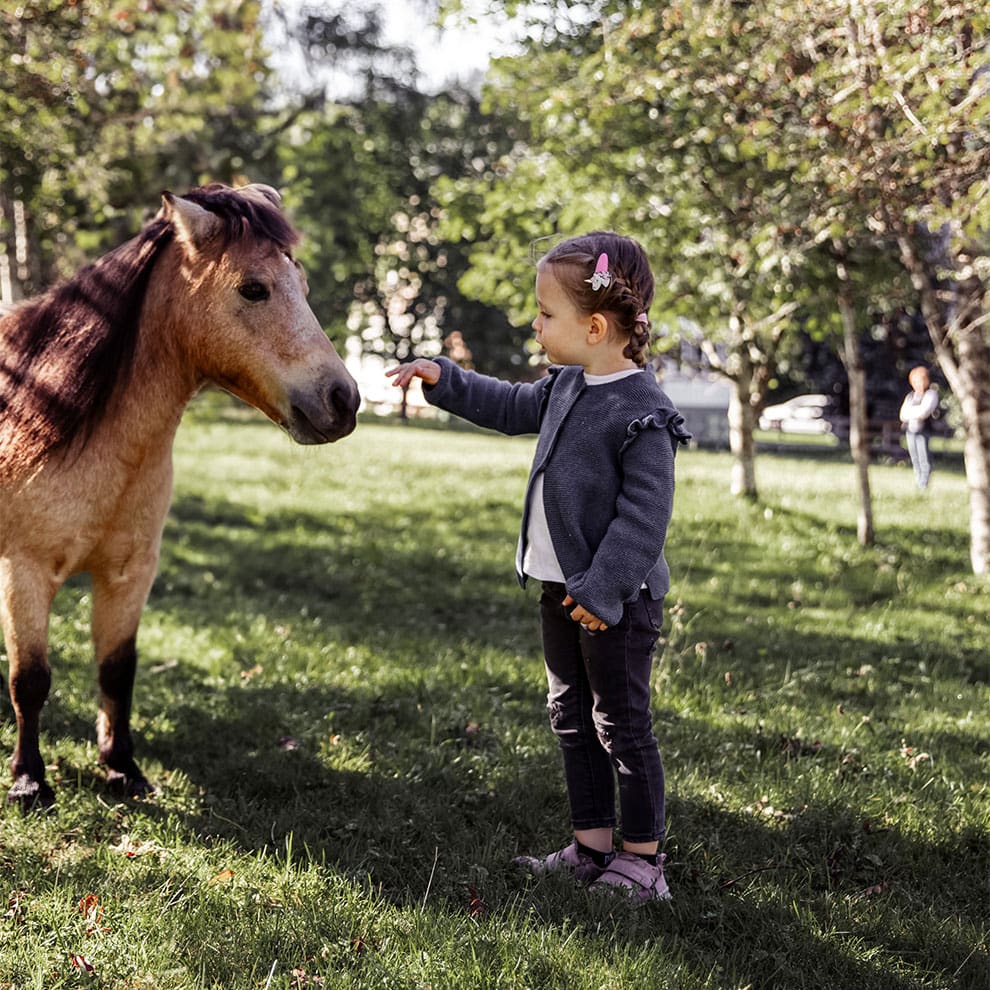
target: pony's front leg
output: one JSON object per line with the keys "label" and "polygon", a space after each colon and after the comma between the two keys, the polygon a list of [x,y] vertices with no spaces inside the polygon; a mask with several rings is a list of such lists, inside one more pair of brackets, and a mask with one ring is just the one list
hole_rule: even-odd
{"label": "pony's front leg", "polygon": [[149,559],[136,566],[132,560],[124,571],[116,570],[112,575],[93,571],[93,638],[98,669],[99,707],[97,726],[99,758],[107,770],[107,780],[111,787],[127,796],[144,796],[155,790],[135,763],[130,720],[137,661],[136,640],[140,616],[153,580],[157,561],[157,551]]}
{"label": "pony's front leg", "polygon": [[9,689],[17,726],[17,740],[10,765],[14,782],[7,794],[7,803],[18,804],[24,809],[50,807],[54,802],[54,792],[45,779],[45,765],[40,752],[40,714],[50,691],[51,673],[47,653],[47,630],[49,614],[54,595],[50,582],[26,563],[15,564],[8,558],[0,561],[0,616],[9,662]]}

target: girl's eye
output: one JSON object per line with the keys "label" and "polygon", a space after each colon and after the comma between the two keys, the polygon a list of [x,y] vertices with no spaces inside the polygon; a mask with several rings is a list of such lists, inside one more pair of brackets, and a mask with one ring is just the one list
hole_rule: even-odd
{"label": "girl's eye", "polygon": [[259,302],[268,299],[270,294],[268,289],[263,283],[256,281],[249,281],[242,284],[238,290],[240,295],[246,300],[250,302]]}

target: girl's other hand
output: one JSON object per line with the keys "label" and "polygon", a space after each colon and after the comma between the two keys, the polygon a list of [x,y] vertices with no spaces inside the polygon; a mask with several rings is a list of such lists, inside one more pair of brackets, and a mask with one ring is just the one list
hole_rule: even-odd
{"label": "girl's other hand", "polygon": [[575,607],[570,613],[570,619],[581,624],[583,628],[591,632],[605,631],[608,627],[607,624],[600,620],[599,618],[579,604],[568,594],[564,598],[562,603],[564,607],[575,605]]}
{"label": "girl's other hand", "polygon": [[441,373],[441,368],[439,364],[433,361],[425,359],[416,359],[385,371],[386,376],[394,378],[393,385],[397,387],[405,387],[409,385],[413,378],[419,377],[428,385],[435,385],[439,380]]}

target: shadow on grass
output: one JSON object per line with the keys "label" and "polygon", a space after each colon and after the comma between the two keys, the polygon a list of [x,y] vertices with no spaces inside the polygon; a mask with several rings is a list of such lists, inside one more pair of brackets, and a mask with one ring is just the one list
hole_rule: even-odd
{"label": "shadow on grass", "polygon": [[[676,830],[668,846],[674,905],[652,905],[639,912],[586,894],[557,877],[534,883],[509,866],[513,854],[541,849],[565,832],[563,782],[553,753],[521,754],[494,730],[471,735],[454,719],[430,742],[418,701],[403,694],[276,686],[217,686],[172,669],[175,692],[188,699],[211,697],[208,706],[189,699],[169,710],[173,728],[144,741],[141,751],[167,767],[180,767],[199,797],[199,807],[183,815],[183,827],[198,845],[225,839],[246,854],[280,854],[289,839],[297,854],[357,883],[369,883],[376,894],[402,910],[429,908],[456,915],[466,910],[469,885],[478,891],[488,911],[480,926],[507,921],[525,907],[528,925],[557,927],[565,916],[597,953],[619,953],[651,945],[678,958],[703,986],[918,988],[918,974],[954,974],[955,987],[981,987],[987,957],[953,933],[960,920],[973,932],[985,932],[984,899],[979,887],[960,887],[959,878],[986,876],[990,863],[986,835],[976,829],[925,844],[892,827],[870,828],[859,809],[835,802],[780,819],[737,813],[697,799],[670,798],[668,812]],[[328,708],[342,711],[334,725],[344,739],[360,736],[362,769],[333,769],[318,752],[320,735],[305,728]],[[176,818],[166,787],[162,800],[133,804],[129,818]],[[737,739],[700,722],[680,727],[680,734],[705,733],[713,749]],[[301,727],[298,749],[280,749],[281,732]],[[536,726],[544,720],[534,697],[529,719]],[[422,748],[410,761],[411,738],[422,734]],[[63,780],[61,800],[72,799]],[[828,761],[827,751],[807,758]]]}
{"label": "shadow on grass", "polygon": [[[549,738],[542,707],[534,604],[513,583],[508,547],[501,567],[492,564],[493,547],[481,540],[477,556],[423,558],[423,546],[450,542],[431,512],[404,512],[402,522],[356,513],[328,517],[282,511],[265,518],[225,500],[185,497],[172,510],[159,579],[149,607],[190,628],[214,626],[221,608],[225,625],[244,629],[261,613],[273,624],[296,621],[301,603],[339,642],[387,652],[396,635],[416,643],[424,667],[401,670],[386,686],[308,680],[218,677],[191,663],[138,674],[137,709],[166,712],[138,741],[138,758],[181,770],[194,797],[182,811],[170,804],[168,780],[161,800],[132,804],[130,817],[178,818],[194,842],[228,841],[248,855],[284,849],[287,841],[327,869],[371,884],[396,906],[463,911],[467,883],[478,889],[490,909],[489,924],[520,903],[533,911],[527,924],[555,923],[564,912],[599,953],[641,948],[651,940],[677,956],[700,985],[859,987],[917,987],[951,975],[959,987],[982,986],[986,956],[945,929],[953,915],[974,931],[986,932],[984,893],[963,881],[988,875],[987,835],[977,830],[922,843],[893,827],[868,833],[856,803],[832,803],[771,824],[694,799],[671,798],[670,875],[676,901],[634,913],[597,902],[557,881],[529,884],[507,866],[515,853],[542,849],[567,829],[563,784],[552,747],[519,742],[534,733]],[[862,643],[835,627],[817,634],[782,631],[767,653],[766,630],[747,631],[742,612],[761,605],[745,595],[737,616],[723,607],[706,622],[705,639],[734,644],[729,652],[741,679],[781,681],[795,651],[808,663],[830,656],[882,665],[890,645]],[[453,670],[430,670],[433,654],[464,649],[465,639],[480,649],[514,643],[534,661],[528,679],[500,675],[486,684]],[[748,579],[769,585],[762,606],[779,609],[790,590],[742,537],[722,546],[725,559],[745,562]],[[704,737],[708,753],[739,744],[747,730],[680,718],[674,730],[685,740]],[[93,723],[55,693],[45,713],[46,731],[87,737]],[[99,772],[63,761],[58,768],[60,800],[71,800],[73,785],[99,787]],[[864,680],[859,704],[879,708],[912,673],[891,670],[882,690]],[[849,693],[817,682],[815,702],[848,703]],[[460,543],[477,537],[476,519],[449,521]],[[471,712],[491,705],[490,720],[469,731]],[[703,560],[693,578],[710,580],[723,572]],[[235,665],[266,660],[231,650]],[[953,661],[959,675],[974,658]],[[975,745],[962,733],[952,746]],[[823,576],[809,560],[806,575]]]}
{"label": "shadow on grass", "polygon": [[[429,628],[439,640],[469,628],[471,637],[504,646],[501,617],[533,616],[513,577],[512,548],[505,546],[501,527],[487,542],[477,520],[468,513],[456,520],[445,520],[439,533],[435,511],[428,506],[417,512],[405,509],[398,521],[383,513],[337,513],[331,516],[281,511],[262,518],[225,500],[185,497],[172,506],[159,576],[149,602],[153,608],[168,609],[181,602],[185,623],[214,622],[219,597],[238,592],[251,610],[289,617],[298,616],[299,603],[305,604],[310,614],[320,614],[339,634],[363,643],[385,631]],[[463,556],[425,555],[424,547],[439,547],[454,540],[467,547]],[[505,505],[501,511],[515,516],[515,506]],[[319,545],[313,545],[313,533],[321,534]],[[213,592],[202,580],[207,573]],[[404,612],[415,607],[414,617]]]}
{"label": "shadow on grass", "polygon": [[[466,910],[469,884],[478,891],[488,910],[478,929],[510,921],[525,906],[527,926],[557,926],[566,917],[595,952],[607,954],[650,947],[678,958],[701,986],[822,987],[984,986],[986,956],[955,934],[960,918],[974,933],[985,930],[984,898],[978,886],[960,887],[960,878],[984,878],[990,865],[986,835],[975,829],[926,844],[889,827],[868,829],[860,811],[838,802],[765,823],[758,814],[741,814],[695,799],[670,798],[668,810],[676,829],[668,848],[674,903],[636,911],[589,896],[557,878],[533,883],[509,867],[511,856],[556,842],[567,826],[562,781],[553,753],[522,753],[492,729],[472,734],[453,716],[430,741],[420,699],[401,693],[274,685],[220,685],[185,668],[162,672],[168,692],[186,700],[169,707],[170,728],[139,742],[140,756],[182,770],[197,805],[179,814],[166,786],[160,799],[130,804],[128,828],[141,834],[140,820],[176,821],[197,846],[226,841],[247,855],[281,853],[289,840],[297,854],[372,890],[396,907],[459,914]],[[328,709],[338,712],[333,726],[344,740],[359,738],[360,770],[329,767],[314,725]],[[99,788],[97,771],[63,762],[58,768],[60,801],[71,801],[74,786]],[[704,732],[712,749],[740,742],[734,733],[700,722],[677,729],[685,737]],[[543,714],[535,697],[528,712],[530,727],[542,726]],[[954,983],[919,982],[918,973],[953,975]],[[298,732],[298,749],[279,745],[289,732]],[[808,758],[828,761],[836,755],[824,751]],[[418,754],[411,741],[423,738]]]}

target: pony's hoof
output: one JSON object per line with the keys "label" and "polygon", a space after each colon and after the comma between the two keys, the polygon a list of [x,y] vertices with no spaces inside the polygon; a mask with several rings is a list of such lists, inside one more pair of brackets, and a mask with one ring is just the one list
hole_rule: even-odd
{"label": "pony's hoof", "polygon": [[13,786],[8,790],[6,798],[8,805],[17,805],[25,812],[40,810],[47,810],[55,804],[55,794],[52,788],[43,780],[36,780],[23,773],[15,781]]}
{"label": "pony's hoof", "polygon": [[132,774],[113,770],[107,770],[107,783],[112,792],[122,797],[131,798],[140,798],[147,797],[155,793],[155,789],[139,770],[135,768]]}

